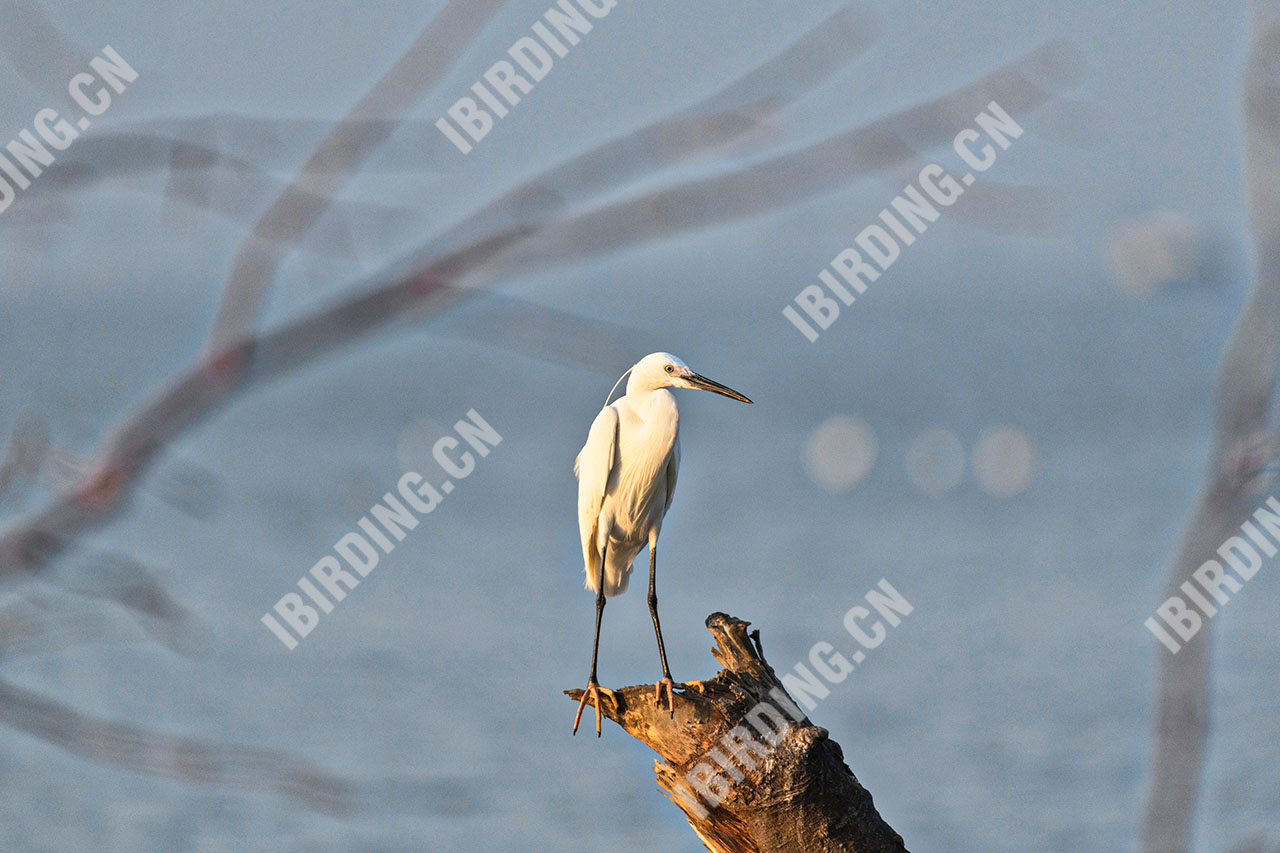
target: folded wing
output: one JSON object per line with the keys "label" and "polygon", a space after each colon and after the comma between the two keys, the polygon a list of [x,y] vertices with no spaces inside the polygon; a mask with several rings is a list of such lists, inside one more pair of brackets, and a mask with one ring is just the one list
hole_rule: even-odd
{"label": "folded wing", "polygon": [[593,421],[587,440],[575,462],[575,473],[579,479],[578,502],[578,515],[588,588],[595,589],[600,570],[600,558],[611,520],[604,517],[604,504],[610,476],[617,462],[619,415],[614,406],[605,406]]}

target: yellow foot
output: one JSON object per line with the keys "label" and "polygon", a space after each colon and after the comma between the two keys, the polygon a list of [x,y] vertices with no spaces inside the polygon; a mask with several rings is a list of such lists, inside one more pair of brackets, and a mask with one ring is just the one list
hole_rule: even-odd
{"label": "yellow foot", "polygon": [[674,689],[685,689],[686,685],[675,682],[668,676],[656,683],[655,688],[655,702],[660,708],[665,694],[667,706],[670,711],[672,716],[674,716]]}
{"label": "yellow foot", "polygon": [[595,708],[597,737],[601,737],[602,725],[602,717],[600,705],[600,694],[607,694],[611,700],[616,698],[613,690],[601,687],[596,681],[590,681],[582,696],[575,718],[573,726],[573,734],[576,735],[582,714],[590,698],[591,703]]}

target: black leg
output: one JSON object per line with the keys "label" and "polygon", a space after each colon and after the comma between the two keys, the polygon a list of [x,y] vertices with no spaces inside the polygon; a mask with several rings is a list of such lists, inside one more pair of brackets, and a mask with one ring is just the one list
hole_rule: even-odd
{"label": "black leg", "polygon": [[603,588],[604,582],[604,568],[607,555],[607,544],[601,555],[600,566],[597,580],[596,613],[595,632],[593,642],[593,649],[592,660],[589,678],[589,684],[597,684],[597,671],[598,649],[602,616],[606,601]]}
{"label": "black leg", "polygon": [[664,679],[671,680],[660,625],[657,607],[656,582],[656,541],[650,543],[650,568],[648,601],[655,630]]}
{"label": "black leg", "polygon": [[600,558],[600,565],[597,577],[596,617],[591,668],[587,687],[583,694],[574,720],[573,731],[575,735],[585,706],[590,702],[595,706],[597,736],[601,736],[601,693],[613,697],[613,691],[599,687],[597,676],[598,648],[602,618],[605,602],[605,595],[603,590],[605,561],[607,557],[607,544]]}

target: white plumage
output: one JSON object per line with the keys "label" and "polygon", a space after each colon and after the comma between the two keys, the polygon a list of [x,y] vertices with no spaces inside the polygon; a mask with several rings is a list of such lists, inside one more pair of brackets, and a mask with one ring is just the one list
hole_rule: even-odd
{"label": "white plumage", "polygon": [[633,395],[629,383],[628,394],[607,406],[597,415],[575,467],[579,478],[579,516],[587,588],[596,591],[602,553],[606,560],[604,568],[604,593],[608,598],[626,591],[635,556],[658,534],[674,493],[679,463],[678,410],[673,394],[664,387]]}
{"label": "white plumage", "polygon": [[709,390],[750,404],[749,398],[695,373],[677,357],[664,353],[651,353],[631,368],[624,395],[601,410],[592,423],[587,440],[574,465],[579,482],[578,512],[587,588],[597,592],[596,638],[589,686],[577,713],[579,718],[589,695],[597,706],[597,734],[600,730],[596,658],[604,599],[626,592],[635,557],[647,544],[650,549],[650,605],[664,673],[662,685],[672,688],[657,613],[654,582],[656,542],[675,490],[680,458],[678,408],[670,387]]}

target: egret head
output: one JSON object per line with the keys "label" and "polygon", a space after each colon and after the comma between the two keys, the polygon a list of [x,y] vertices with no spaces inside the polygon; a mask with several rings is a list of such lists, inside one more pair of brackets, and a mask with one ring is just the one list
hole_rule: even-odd
{"label": "egret head", "polygon": [[753,403],[750,399],[726,386],[702,376],[691,369],[680,359],[668,353],[659,352],[650,354],[639,361],[631,370],[631,375],[627,385],[627,394],[633,391],[647,391],[665,387],[697,389],[711,391],[747,403]]}

